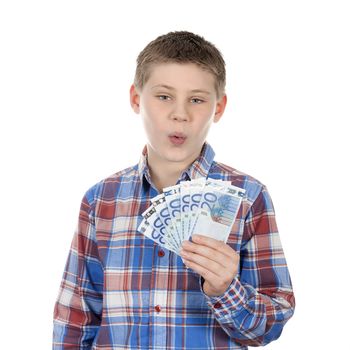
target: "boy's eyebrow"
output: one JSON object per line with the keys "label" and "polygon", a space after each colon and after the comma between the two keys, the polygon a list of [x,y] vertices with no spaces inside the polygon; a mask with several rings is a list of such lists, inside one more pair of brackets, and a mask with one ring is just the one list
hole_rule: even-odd
{"label": "boy's eyebrow", "polygon": [[[159,87],[165,88],[169,90],[174,90],[176,89],[172,87],[164,84],[158,84],[151,87],[151,89],[153,89]],[[190,92],[195,93],[203,93],[208,95],[212,94],[210,92],[205,90],[199,89],[193,89],[195,90],[191,90]]]}

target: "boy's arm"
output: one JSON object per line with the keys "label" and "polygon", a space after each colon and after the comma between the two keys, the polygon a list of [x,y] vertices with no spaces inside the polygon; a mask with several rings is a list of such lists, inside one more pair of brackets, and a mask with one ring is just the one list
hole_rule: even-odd
{"label": "boy's arm", "polygon": [[[246,218],[243,237],[244,241],[240,254],[240,277],[236,276],[239,257],[228,245],[218,248],[223,242],[210,242],[199,244],[191,244],[191,248],[187,245],[186,253],[187,253],[186,265],[194,270],[207,279],[201,287],[203,291],[216,289],[212,287],[226,285],[228,270],[232,271],[227,287],[217,296],[209,296],[205,294],[209,305],[215,317],[227,334],[237,342],[243,345],[253,346],[264,345],[278,338],[284,325],[293,314],[295,303],[289,274],[279,237],[272,202],[267,190],[263,187],[252,205]],[[191,250],[193,255],[189,255],[187,249]],[[206,238],[202,237],[202,241]],[[231,254],[227,250],[231,250]]]}
{"label": "boy's arm", "polygon": [[57,350],[62,349],[91,349],[92,344],[100,324],[102,305],[103,275],[103,269],[99,259],[96,241],[94,221],[91,205],[93,198],[90,198],[88,191],[82,200],[78,223],[71,246],[65,269],[57,301],[55,305],[54,314],[53,349]]}

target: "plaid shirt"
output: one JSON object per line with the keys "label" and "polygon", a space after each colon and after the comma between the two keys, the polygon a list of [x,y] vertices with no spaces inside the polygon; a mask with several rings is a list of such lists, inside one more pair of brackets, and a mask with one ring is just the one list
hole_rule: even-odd
{"label": "plaid shirt", "polygon": [[211,298],[203,293],[200,275],[185,267],[179,256],[160,247],[136,230],[142,219],[141,213],[151,205],[150,199],[157,195],[158,191],[152,183],[147,163],[147,151],[145,146],[139,163],[107,178],[90,188],[82,199],[78,224],[72,243],[54,312],[53,349],[213,349],[246,349],[250,345],[264,345],[279,337],[283,327],[294,311],[294,297],[290,278],[276,225],[273,205],[265,186],[253,178],[226,165],[214,161],[214,150],[205,142],[200,156],[182,175],[179,181],[206,177],[231,181],[233,185],[247,189],[227,243],[240,254],[239,273],[223,295]]}

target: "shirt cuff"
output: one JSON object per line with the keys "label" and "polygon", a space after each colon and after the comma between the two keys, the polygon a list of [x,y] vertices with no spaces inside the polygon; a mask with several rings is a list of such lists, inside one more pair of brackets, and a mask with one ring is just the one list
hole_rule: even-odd
{"label": "shirt cuff", "polygon": [[230,285],[227,289],[223,294],[219,296],[211,297],[205,294],[203,290],[203,279],[204,278],[200,277],[200,288],[206,299],[208,305],[212,310],[215,315],[217,319],[223,319],[229,317],[231,318],[233,314],[240,312],[245,304],[247,300],[247,294],[243,286],[237,277],[234,278]]}

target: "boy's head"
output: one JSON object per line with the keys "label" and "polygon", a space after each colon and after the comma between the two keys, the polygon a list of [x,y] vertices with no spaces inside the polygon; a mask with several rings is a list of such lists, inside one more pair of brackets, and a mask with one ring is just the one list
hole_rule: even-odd
{"label": "boy's head", "polygon": [[218,98],[222,97],[225,93],[226,75],[224,60],[219,50],[212,44],[202,37],[187,31],[175,31],[158,37],[147,45],[140,53],[137,59],[137,66],[134,80],[134,84],[137,89],[142,90],[145,83],[148,81],[152,67],[158,64],[165,63],[192,63],[209,72],[214,75],[216,93]]}
{"label": "boy's head", "polygon": [[147,137],[148,160],[150,167],[154,169],[159,166],[163,169],[183,169],[193,162],[198,156],[205,141],[211,125],[219,121],[224,112],[227,99],[225,92],[225,65],[220,53],[214,46],[198,36],[187,32],[171,32],[156,39],[147,45],[138,58],[135,80],[130,89],[130,102],[133,109],[136,113],[141,115]]}

